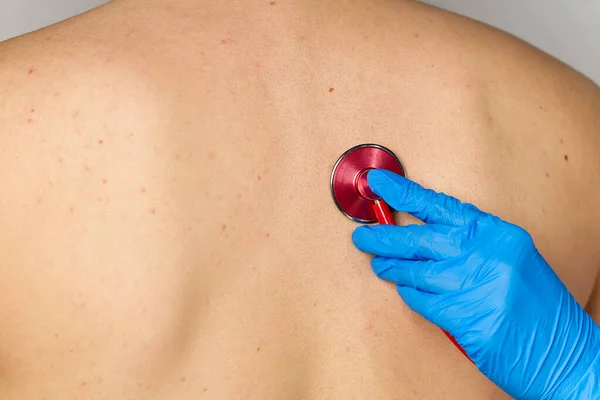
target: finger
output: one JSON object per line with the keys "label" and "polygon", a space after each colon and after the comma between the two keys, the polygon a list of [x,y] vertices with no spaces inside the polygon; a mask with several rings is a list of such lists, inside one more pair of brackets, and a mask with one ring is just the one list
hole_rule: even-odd
{"label": "finger", "polygon": [[355,245],[360,251],[390,258],[395,258],[425,260],[432,260],[436,261],[460,255],[460,235],[455,234],[456,228],[442,225],[411,225],[405,226],[383,225],[375,225],[373,226],[360,226],[354,231],[352,238]]}
{"label": "finger", "polygon": [[444,262],[406,260],[394,258],[374,257],[371,263],[374,272],[379,278],[393,282],[399,285],[411,287],[420,291],[436,294],[447,293],[454,291],[460,290],[462,281],[464,281],[461,276],[456,276],[455,271],[447,271],[446,266]]}
{"label": "finger", "polygon": [[437,301],[436,297],[437,295],[417,290],[417,289],[407,286],[397,285],[397,290],[400,296],[410,309],[431,322],[433,317],[436,313],[437,309],[436,305]]}
{"label": "finger", "polygon": [[369,171],[367,177],[369,186],[377,195],[381,197],[396,210],[409,213],[427,223],[442,224],[454,226],[468,225],[478,216],[483,213],[472,204],[464,203],[455,198],[427,189],[408,179],[387,170],[377,169]]}
{"label": "finger", "polygon": [[397,285],[397,290],[400,296],[410,309],[423,317],[433,324],[451,333],[455,332],[457,320],[446,313],[448,303],[446,295],[441,295],[424,292],[408,286]]}

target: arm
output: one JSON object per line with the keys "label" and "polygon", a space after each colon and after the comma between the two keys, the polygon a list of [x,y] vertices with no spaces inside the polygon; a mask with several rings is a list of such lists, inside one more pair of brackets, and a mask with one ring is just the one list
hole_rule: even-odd
{"label": "arm", "polygon": [[[600,274],[597,274],[596,278],[596,282],[594,288],[586,306],[586,310],[591,316],[595,322],[600,324]],[[600,266],[600,259],[598,263]]]}

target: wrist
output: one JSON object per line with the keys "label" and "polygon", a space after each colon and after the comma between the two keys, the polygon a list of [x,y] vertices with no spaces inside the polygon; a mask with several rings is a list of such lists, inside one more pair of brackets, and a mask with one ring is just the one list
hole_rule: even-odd
{"label": "wrist", "polygon": [[569,371],[557,388],[549,397],[549,399],[556,400],[565,400],[569,399],[586,400],[597,399],[600,394],[600,328],[589,317],[590,321],[593,326],[593,332],[582,351],[580,360],[577,367]]}

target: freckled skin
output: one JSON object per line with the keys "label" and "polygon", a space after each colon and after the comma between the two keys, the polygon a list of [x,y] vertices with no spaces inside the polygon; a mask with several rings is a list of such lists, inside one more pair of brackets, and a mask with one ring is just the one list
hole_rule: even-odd
{"label": "freckled skin", "polygon": [[210,400],[243,399],[277,400],[362,399],[507,399],[465,361],[441,333],[407,308],[392,285],[376,278],[369,267],[370,257],[355,250],[349,237],[357,225],[338,212],[329,194],[329,174],[337,157],[356,143],[380,143],[395,151],[415,181],[473,203],[530,230],[537,245],[581,303],[588,303],[598,269],[599,202],[598,101],[586,80],[516,40],[415,1],[344,1],[291,0],[232,2],[185,0],[118,0],[76,18],[0,46],[0,180],[4,194],[0,206],[0,267],[0,298],[1,400],[79,399]]}

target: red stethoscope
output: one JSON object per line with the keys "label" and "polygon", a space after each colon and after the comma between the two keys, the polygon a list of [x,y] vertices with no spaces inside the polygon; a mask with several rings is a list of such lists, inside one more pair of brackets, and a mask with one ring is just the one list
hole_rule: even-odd
{"label": "red stethoscope", "polygon": [[[333,167],[330,184],[331,194],[336,205],[341,212],[354,221],[361,223],[376,223],[394,225],[393,211],[383,200],[370,190],[367,180],[367,172],[372,169],[385,169],[405,177],[405,171],[400,161],[393,152],[382,146],[374,144],[363,144],[354,147],[342,154]],[[447,332],[442,330],[454,345],[468,358],[467,354],[452,336]]]}

